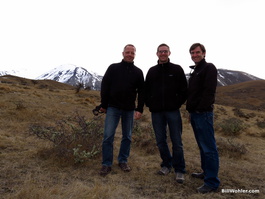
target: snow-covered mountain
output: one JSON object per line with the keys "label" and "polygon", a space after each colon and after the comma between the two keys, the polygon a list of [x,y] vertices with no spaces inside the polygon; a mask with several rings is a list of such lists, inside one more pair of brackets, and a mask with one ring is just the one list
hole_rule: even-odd
{"label": "snow-covered mountain", "polygon": [[[94,90],[100,90],[101,86],[102,76],[99,75],[93,72],[90,72],[84,68],[73,65],[67,64],[69,65],[62,65],[57,67],[52,70],[41,75],[33,79],[48,79],[68,84],[75,86],[81,83],[85,89],[89,87]],[[255,80],[262,80],[259,78],[244,72],[222,69],[218,69],[218,86],[225,86],[243,82]],[[26,78],[25,72],[22,73],[18,71],[0,71],[0,76],[5,75],[13,75]],[[186,74],[187,80],[191,74]]]}
{"label": "snow-covered mountain", "polygon": [[16,70],[11,70],[9,71],[0,71],[0,76],[8,75],[21,76],[21,72]]}
{"label": "snow-covered mountain", "polygon": [[[98,74],[88,72],[87,70],[81,67],[78,67],[74,65],[63,65],[59,67],[58,67],[47,73],[37,78],[38,79],[49,79],[64,83],[66,83],[74,86],[80,83],[81,83],[86,87],[88,86],[92,88],[90,89],[96,90],[100,90],[101,86],[102,76],[96,75]],[[259,78],[244,72],[222,69],[218,69],[218,86],[225,86],[243,82],[255,80],[262,80]],[[189,78],[189,74],[186,74],[187,79]]]}
{"label": "snow-covered mountain", "polygon": [[33,79],[37,76],[33,74],[35,73],[33,72],[32,71],[27,69],[28,68],[22,68],[24,69],[16,70],[8,70],[0,71],[0,76],[7,75],[11,75],[20,77],[25,78]]}
{"label": "snow-covered mountain", "polygon": [[85,89],[86,88],[89,87],[94,90],[100,90],[101,86],[102,76],[98,75],[95,73],[87,71],[85,68],[80,67],[73,65],[62,65],[58,67],[57,67],[50,71],[41,75],[35,79],[48,79],[56,81],[63,83],[69,84],[73,86],[75,86],[81,83]]}
{"label": "snow-covered mountain", "polygon": [[261,80],[260,78],[256,77],[245,72],[238,71],[234,71],[223,69],[218,69],[218,85],[220,86],[224,86],[239,83],[254,80]]}

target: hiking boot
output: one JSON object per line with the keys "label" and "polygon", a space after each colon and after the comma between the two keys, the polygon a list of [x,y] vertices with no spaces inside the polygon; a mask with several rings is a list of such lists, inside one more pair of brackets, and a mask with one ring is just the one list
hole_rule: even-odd
{"label": "hiking boot", "polygon": [[103,165],[99,173],[101,176],[105,176],[111,172],[111,167]]}
{"label": "hiking boot", "polygon": [[176,172],[176,181],[179,183],[183,183],[184,181],[184,174],[179,172]]}
{"label": "hiking boot", "polygon": [[121,169],[122,170],[125,172],[130,172],[131,170],[130,166],[126,163],[119,163],[119,166]]}
{"label": "hiking boot", "polygon": [[210,187],[204,184],[205,185],[200,186],[202,187],[197,188],[197,192],[199,193],[206,194],[204,193],[216,192],[217,190],[217,189]]}
{"label": "hiking boot", "polygon": [[203,179],[204,179],[204,173],[203,172],[201,173],[192,173],[191,176],[196,178]]}
{"label": "hiking boot", "polygon": [[165,166],[161,168],[158,172],[159,175],[165,175],[169,174],[171,170],[167,167],[165,167]]}

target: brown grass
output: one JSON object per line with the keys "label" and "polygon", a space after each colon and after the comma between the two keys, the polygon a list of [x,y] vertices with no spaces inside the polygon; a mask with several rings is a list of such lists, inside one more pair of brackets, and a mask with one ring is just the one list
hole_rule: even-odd
{"label": "brown grass", "polygon": [[[97,174],[101,166],[101,159],[100,155],[81,164],[72,164],[54,155],[52,151],[53,145],[49,142],[29,135],[28,131],[31,124],[38,123],[53,124],[66,116],[71,116],[76,112],[84,116],[89,120],[93,120],[92,109],[99,104],[99,93],[95,91],[88,91],[82,90],[78,93],[70,86],[51,81],[35,81],[9,76],[0,78],[0,91],[1,95],[0,102],[0,126],[0,198],[11,199],[74,199],[107,198],[144,198],[148,199],[157,198],[264,198],[265,186],[265,173],[264,169],[265,161],[264,148],[265,130],[259,122],[264,121],[265,117],[264,111],[231,106],[224,103],[216,105],[215,112],[216,135],[218,146],[220,150],[220,176],[221,184],[219,192],[205,195],[197,194],[195,189],[204,183],[198,179],[191,178],[190,174],[195,171],[200,171],[200,160],[198,148],[191,128],[187,118],[186,108],[182,106],[183,124],[183,139],[187,173],[185,177],[185,183],[181,185],[175,182],[173,172],[166,176],[160,176],[156,174],[161,160],[152,137],[147,138],[142,133],[140,138],[134,136],[129,162],[133,170],[129,173],[122,173],[117,164],[117,157],[121,135],[119,127],[115,138],[113,171],[107,177],[101,177]],[[242,133],[233,137],[227,136],[217,127],[218,123],[233,117],[243,120],[245,127]],[[221,189],[249,189],[259,190],[260,194],[235,194],[221,193]],[[145,110],[144,117],[139,124],[144,131],[150,130],[150,111]],[[251,100],[245,97],[244,104],[252,103],[255,94],[251,93]],[[235,115],[235,108],[240,109],[240,115],[251,116],[246,118]],[[226,94],[219,91],[217,98],[226,96]],[[233,103],[242,100],[235,94],[231,99],[238,98]]]}
{"label": "brown grass", "polygon": [[216,103],[218,104],[230,106],[238,108],[242,108],[261,111],[265,111],[265,103],[264,99],[265,87],[265,80],[259,80],[255,81],[250,81],[232,85],[228,86],[223,86],[217,87],[217,94]]}

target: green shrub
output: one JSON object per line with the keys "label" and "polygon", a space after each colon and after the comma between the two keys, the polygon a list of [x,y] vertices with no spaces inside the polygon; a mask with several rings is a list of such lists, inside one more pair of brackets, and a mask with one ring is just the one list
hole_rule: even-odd
{"label": "green shrub", "polygon": [[146,152],[149,154],[153,154],[157,151],[156,144],[155,135],[151,123],[141,123],[141,122],[137,120],[134,122],[134,126],[132,134],[133,145],[142,148]]}
{"label": "green shrub", "polygon": [[221,129],[221,130],[225,135],[234,136],[241,134],[243,129],[245,128],[243,121],[239,119],[235,118],[230,118],[223,120],[221,123],[217,124]]}
{"label": "green shrub", "polygon": [[102,140],[103,128],[104,127],[102,118],[96,117],[90,121],[86,121],[85,116],[80,116],[78,113],[72,117],[69,117],[56,122],[54,126],[48,126],[44,124],[35,124],[31,125],[29,129],[29,133],[36,136],[41,139],[47,140],[53,143],[55,155],[68,160],[72,160],[76,163],[81,163],[85,161],[98,155],[101,151],[101,144]]}
{"label": "green shrub", "polygon": [[260,128],[264,129],[265,127],[265,120],[261,121],[257,121],[257,126]]}
{"label": "green shrub", "polygon": [[26,109],[26,107],[23,102],[24,101],[16,101],[18,102],[14,102],[16,106],[16,110],[22,110]]}

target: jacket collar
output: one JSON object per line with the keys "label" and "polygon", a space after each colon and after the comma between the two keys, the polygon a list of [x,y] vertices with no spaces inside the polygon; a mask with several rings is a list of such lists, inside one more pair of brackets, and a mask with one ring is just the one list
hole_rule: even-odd
{"label": "jacket collar", "polygon": [[122,62],[121,63],[125,65],[132,66],[134,65],[134,62],[127,62],[122,59]]}
{"label": "jacket collar", "polygon": [[206,63],[206,62],[205,58],[201,60],[198,64],[191,66],[189,67],[194,70],[195,68],[199,67],[203,64]]}
{"label": "jacket collar", "polygon": [[169,65],[170,61],[170,59],[168,57],[168,62],[160,64],[159,61],[159,59],[157,62],[159,66],[164,67]]}

